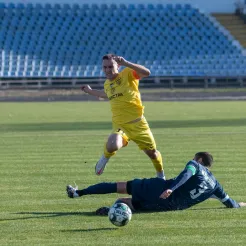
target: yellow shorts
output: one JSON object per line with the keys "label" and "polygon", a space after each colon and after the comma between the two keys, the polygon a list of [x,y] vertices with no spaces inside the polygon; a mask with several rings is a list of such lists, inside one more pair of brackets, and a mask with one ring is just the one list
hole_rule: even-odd
{"label": "yellow shorts", "polygon": [[131,140],[133,141],[138,145],[141,150],[151,150],[156,149],[156,144],[152,133],[149,127],[147,120],[146,120],[144,116],[140,121],[132,123],[128,123],[122,124],[120,126],[116,124],[113,122],[113,129],[112,133],[116,134],[120,134],[127,143]]}

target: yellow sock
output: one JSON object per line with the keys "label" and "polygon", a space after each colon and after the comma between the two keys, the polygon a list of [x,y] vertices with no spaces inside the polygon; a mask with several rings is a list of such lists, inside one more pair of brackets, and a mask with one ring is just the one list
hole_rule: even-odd
{"label": "yellow sock", "polygon": [[111,153],[107,151],[106,144],[104,146],[104,155],[106,158],[110,158],[117,153],[115,152],[117,151],[115,151]]}
{"label": "yellow sock", "polygon": [[163,172],[163,166],[162,157],[160,152],[158,152],[158,156],[157,159],[151,159],[152,162],[157,172]]}

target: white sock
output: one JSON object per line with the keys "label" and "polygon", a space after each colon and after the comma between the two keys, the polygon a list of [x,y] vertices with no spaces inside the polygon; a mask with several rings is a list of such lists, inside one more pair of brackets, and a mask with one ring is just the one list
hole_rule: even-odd
{"label": "white sock", "polygon": [[165,181],[165,178],[164,171],[160,171],[162,172],[157,172],[157,177],[160,178],[164,179]]}

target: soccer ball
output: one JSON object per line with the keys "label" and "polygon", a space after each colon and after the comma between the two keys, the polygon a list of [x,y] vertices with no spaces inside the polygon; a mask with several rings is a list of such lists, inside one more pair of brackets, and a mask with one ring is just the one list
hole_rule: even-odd
{"label": "soccer ball", "polygon": [[124,203],[115,203],[110,209],[108,215],[110,222],[116,226],[124,226],[130,221],[132,216],[132,212],[128,205],[127,205]]}

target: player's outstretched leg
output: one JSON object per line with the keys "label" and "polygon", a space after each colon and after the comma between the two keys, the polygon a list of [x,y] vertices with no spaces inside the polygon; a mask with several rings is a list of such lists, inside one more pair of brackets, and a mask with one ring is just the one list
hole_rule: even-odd
{"label": "player's outstretched leg", "polygon": [[[85,195],[98,194],[107,194],[114,193],[127,194],[127,182],[102,182],[104,183],[100,183],[92,185],[84,189],[78,191],[78,187],[72,187],[71,185],[67,185],[66,189],[68,197],[71,198],[75,198],[80,197]],[[110,207],[102,207],[96,210],[96,215],[108,215],[108,214]],[[128,204],[125,200],[121,200],[125,203]],[[130,199],[128,198],[122,198],[125,199]]]}
{"label": "player's outstretched leg", "polygon": [[[75,198],[86,195],[97,194],[104,194],[113,193],[117,193],[117,191],[121,192],[121,190],[116,187],[118,186],[116,182],[104,182],[102,183],[98,183],[90,186],[84,189],[78,190],[78,187],[72,187],[71,185],[67,185],[66,189],[68,197],[71,198]],[[119,181],[118,183],[120,183]]]}

